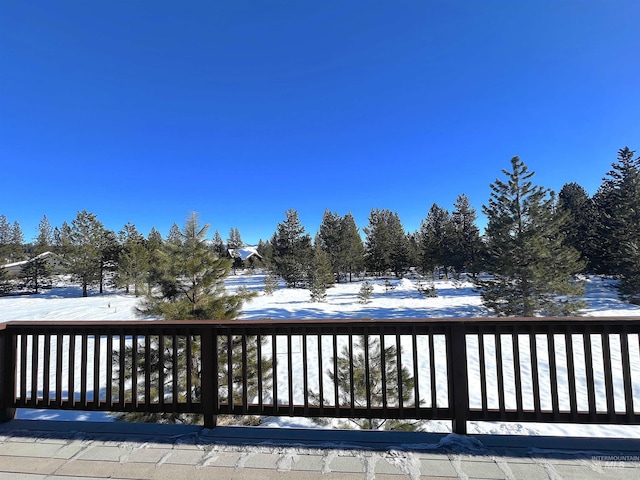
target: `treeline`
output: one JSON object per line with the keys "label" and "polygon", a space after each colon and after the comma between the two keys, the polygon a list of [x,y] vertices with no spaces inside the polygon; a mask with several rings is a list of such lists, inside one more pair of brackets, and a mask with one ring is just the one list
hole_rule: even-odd
{"label": "treeline", "polygon": [[[505,294],[516,283],[521,290],[510,293],[534,303],[516,308],[515,313],[550,312],[543,299],[537,303],[529,297],[543,296],[548,305],[576,291],[560,285],[580,272],[619,276],[621,297],[631,302],[640,303],[640,158],[626,146],[621,150],[598,190],[592,197],[578,183],[566,183],[558,194],[532,183],[533,174],[516,156],[511,163],[511,170],[503,170],[506,180],[497,179],[491,186],[491,197],[482,209],[488,220],[487,228],[482,236],[477,224],[477,214],[466,195],[460,193],[451,212],[434,202],[417,231],[407,232],[397,212],[384,209],[373,209],[362,232],[351,214],[342,215],[327,210],[313,240],[300,222],[296,210],[289,210],[269,241],[260,241],[258,248],[263,263],[273,276],[281,277],[289,287],[309,287],[316,300],[322,300],[326,289],[334,282],[351,281],[364,275],[401,277],[411,271],[426,277],[467,274],[475,280],[486,304],[499,313],[512,314],[511,310],[502,311]],[[137,294],[146,293],[158,282],[153,277],[154,254],[165,245],[180,242],[180,230],[175,223],[165,239],[155,228],[144,238],[130,222],[119,232],[107,230],[94,214],[82,210],[71,223],[52,228],[45,215],[40,223],[38,236],[33,243],[26,244],[18,222],[11,223],[0,214],[0,263],[9,263],[31,258],[45,251],[54,251],[63,261],[65,271],[77,279],[85,294],[89,286],[98,285],[101,291],[107,278],[119,287]],[[216,256],[225,257],[229,248],[239,249],[243,244],[239,231],[232,228],[225,244],[217,230],[207,245]],[[43,285],[51,264],[43,260],[30,262],[23,272],[25,288]],[[501,280],[501,285],[482,283],[481,271]],[[0,280],[6,291],[8,274],[0,269]]]}
{"label": "treeline", "polygon": [[[291,287],[306,286],[318,288],[318,276],[327,283],[345,281],[362,274],[404,276],[411,268],[423,276],[471,274],[487,305],[499,313],[530,315],[536,313],[574,313],[580,305],[558,298],[579,296],[581,292],[573,281],[578,273],[613,275],[620,278],[620,294],[627,301],[640,304],[640,159],[626,146],[618,152],[618,158],[592,198],[578,183],[567,183],[557,194],[532,182],[533,175],[518,157],[512,159],[511,170],[503,170],[506,181],[498,179],[491,187],[491,197],[483,209],[488,221],[486,232],[481,236],[477,223],[477,214],[466,195],[459,195],[451,212],[434,203],[417,231],[407,233],[397,212],[374,209],[370,214],[363,241],[351,213],[344,216],[326,210],[314,242],[300,223],[296,210],[289,210],[269,242],[260,242],[259,250],[268,265]],[[512,308],[504,305],[507,297],[520,298],[519,306]],[[491,273],[491,284],[477,278],[480,272]],[[496,276],[501,284],[494,284]]]}

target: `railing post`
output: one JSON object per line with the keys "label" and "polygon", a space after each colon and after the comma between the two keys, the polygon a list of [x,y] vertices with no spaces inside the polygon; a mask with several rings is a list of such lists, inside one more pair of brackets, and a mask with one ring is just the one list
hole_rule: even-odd
{"label": "railing post", "polygon": [[5,422],[15,418],[15,409],[14,405],[15,397],[15,358],[16,344],[15,336],[8,332],[6,328],[0,329],[0,422]]}
{"label": "railing post", "polygon": [[455,323],[451,328],[447,355],[448,361],[448,369],[450,378],[449,385],[449,404],[453,411],[452,429],[454,433],[465,435],[467,434],[467,428],[466,424],[469,405],[468,392],[468,382],[467,359],[465,329],[463,323]]}
{"label": "railing post", "polygon": [[202,330],[201,339],[201,360],[202,364],[201,369],[201,400],[203,408],[204,420],[204,428],[215,428],[217,421],[217,405],[218,401],[217,388],[217,346],[214,342],[213,327],[206,327]]}

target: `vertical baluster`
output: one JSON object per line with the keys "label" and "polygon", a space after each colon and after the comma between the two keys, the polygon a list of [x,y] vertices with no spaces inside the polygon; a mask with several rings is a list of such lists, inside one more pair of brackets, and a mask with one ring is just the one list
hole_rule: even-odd
{"label": "vertical baluster", "polygon": [[122,331],[119,335],[119,372],[118,387],[119,397],[118,401],[120,409],[124,409],[125,404],[126,400],[125,393],[126,395],[126,364],[125,362],[127,354],[126,349],[126,336]]}
{"label": "vertical baluster", "polygon": [[587,393],[590,418],[595,419],[596,415],[596,403],[593,368],[593,359],[591,339],[591,329],[586,325],[583,336],[585,355],[585,366],[587,386]]}
{"label": "vertical baluster", "polygon": [[499,332],[499,326],[495,334],[495,351],[496,363],[498,390],[498,395],[499,409],[501,418],[504,418],[505,410],[505,402],[504,379],[502,348],[501,339],[501,335]]}
{"label": "vertical baluster", "polygon": [[88,363],[88,335],[84,330],[81,336],[81,362],[80,366],[81,372],[81,377],[80,402],[83,408],[87,408],[87,379],[88,375],[87,371]]}
{"label": "vertical baluster", "polygon": [[370,348],[369,350],[370,344],[368,331],[366,328],[363,337],[364,350],[365,364],[365,382],[366,398],[367,418],[371,418],[371,409],[372,405],[371,396],[371,387],[370,370],[369,366],[370,362]]}
{"label": "vertical baluster", "polygon": [[292,333],[290,327],[287,332],[287,342],[288,380],[288,388],[289,414],[293,415],[294,410],[293,385],[293,371],[292,348]]}
{"label": "vertical baluster", "polygon": [[613,422],[615,422],[615,406],[613,382],[612,367],[609,331],[609,327],[605,325],[602,335],[603,365],[604,372],[607,412],[609,419]]}
{"label": "vertical baluster", "polygon": [[20,360],[20,399],[23,405],[27,403],[27,354],[27,335],[23,333],[20,336],[20,353],[21,357]]}
{"label": "vertical baluster", "polygon": [[[214,412],[213,419],[214,426],[220,406],[219,391],[219,374],[220,370],[219,357],[219,338],[218,329],[215,327],[207,331],[206,336],[201,334],[201,357],[203,367],[201,377],[202,386],[206,380],[206,384],[211,384],[212,407]],[[212,365],[212,370],[208,378],[204,379],[205,372],[204,365]],[[204,393],[201,401],[204,401]],[[205,407],[205,409],[211,409],[211,407]],[[205,337],[207,341],[205,343]],[[209,352],[213,354],[212,356]]]}
{"label": "vertical baluster", "polygon": [[334,393],[334,404],[336,417],[339,416],[339,396],[338,373],[338,359],[337,336],[337,330],[334,326],[333,331],[333,363],[334,379],[333,383]]}
{"label": "vertical baluster", "polygon": [[69,359],[68,366],[68,400],[71,407],[74,407],[76,402],[75,397],[75,362],[76,340],[76,336],[74,332],[69,335],[69,350],[68,355]]}
{"label": "vertical baluster", "polygon": [[566,353],[567,361],[568,383],[569,392],[570,410],[571,415],[575,422],[577,420],[577,398],[576,389],[575,366],[573,343],[573,337],[570,332],[566,332],[565,335]]}
{"label": "vertical baluster", "polygon": [[94,380],[93,389],[93,401],[95,409],[99,409],[100,405],[100,391],[101,349],[101,335],[97,333],[94,337],[95,341],[94,350],[94,369],[93,376]]}
{"label": "vertical baluster", "polygon": [[201,363],[201,375],[200,379],[201,393],[200,401],[204,418],[204,428],[215,428],[218,410],[218,374],[219,376],[218,354],[219,350],[217,328],[213,327],[205,327],[199,330]]}
{"label": "vertical baluster", "polygon": [[622,368],[625,402],[625,414],[628,422],[635,422],[635,415],[633,401],[632,379],[629,353],[628,332],[627,326],[625,324],[620,335],[620,340],[622,359]]}
{"label": "vertical baluster", "polygon": [[404,418],[404,393],[403,377],[402,358],[402,354],[401,337],[398,331],[396,331],[396,352],[397,356],[396,360],[398,373],[398,409],[400,418]]}
{"label": "vertical baluster", "polygon": [[242,350],[242,377],[243,375],[242,384],[242,409],[243,413],[247,414],[248,398],[248,375],[247,334],[246,329],[243,329],[242,334],[241,346]]}
{"label": "vertical baluster", "polygon": [[532,377],[534,401],[534,414],[537,419],[541,419],[541,408],[540,389],[538,369],[537,344],[535,329],[531,328],[529,335],[530,349],[530,354]]}
{"label": "vertical baluster", "polygon": [[380,347],[381,363],[380,361],[381,369],[381,381],[382,403],[382,414],[384,418],[386,418],[387,412],[387,389],[386,366],[386,348],[385,344],[384,327],[380,337],[380,341],[381,349]]}
{"label": "vertical baluster", "polygon": [[61,406],[63,401],[62,394],[62,372],[63,350],[64,336],[61,332],[56,335],[56,388],[55,403],[57,407]]}
{"label": "vertical baluster", "polygon": [[258,402],[261,413],[263,409],[263,379],[264,371],[263,373],[262,352],[262,336],[259,332],[256,336],[257,356],[257,373],[258,377],[257,382],[257,386]]}
{"label": "vertical baluster", "polygon": [[233,378],[234,374],[233,363],[234,349],[233,340],[233,336],[230,331],[228,331],[227,340],[227,380],[228,394],[227,392],[228,400],[228,406],[231,412],[234,405],[234,383]]}
{"label": "vertical baluster", "polygon": [[160,333],[158,337],[158,360],[159,364],[158,369],[158,401],[161,410],[164,410],[165,400],[165,337],[164,333]]}
{"label": "vertical baluster", "polygon": [[353,329],[349,328],[348,341],[349,368],[349,385],[350,399],[351,417],[355,417],[355,387],[354,374],[353,341],[353,337],[352,330]]}
{"label": "vertical baluster", "polygon": [[553,419],[557,419],[559,411],[559,397],[558,390],[557,371],[556,358],[555,337],[553,331],[547,333],[547,342],[549,366],[550,381],[552,404]]}
{"label": "vertical baluster", "polygon": [[44,406],[49,407],[51,406],[50,383],[51,359],[51,333],[46,333],[44,337],[44,354],[43,377],[43,400]]}
{"label": "vertical baluster", "polygon": [[416,327],[412,325],[412,344],[413,366],[414,394],[414,398],[415,414],[416,418],[420,418],[420,403],[419,380],[418,351],[417,340],[417,336]]}
{"label": "vertical baluster", "polygon": [[437,401],[437,389],[436,376],[435,353],[435,347],[434,334],[433,329],[430,329],[429,336],[429,371],[430,381],[431,401],[432,417],[436,417]]}
{"label": "vertical baluster", "polygon": [[320,403],[319,407],[320,411],[320,415],[322,415],[324,411],[324,369],[323,365],[322,344],[322,334],[318,333],[317,347],[318,351],[318,367],[319,389],[319,393]]}
{"label": "vertical baluster", "polygon": [[308,362],[307,339],[307,335],[305,328],[301,339],[302,343],[302,347],[303,387],[304,414],[306,418],[309,414],[309,403],[308,394],[309,390],[308,383]]}
{"label": "vertical baluster", "polygon": [[272,382],[273,398],[273,408],[274,414],[278,414],[278,402],[277,379],[277,337],[274,330],[272,336]]}
{"label": "vertical baluster", "polygon": [[113,360],[114,356],[113,343],[113,334],[109,333],[106,338],[107,345],[106,360],[106,399],[108,407],[113,407]]}
{"label": "vertical baluster", "polygon": [[31,396],[29,406],[36,407],[38,403],[38,377],[39,349],[39,336],[37,333],[32,335],[32,358],[31,371],[32,369],[31,378]]}
{"label": "vertical baluster", "polygon": [[193,353],[192,346],[193,338],[190,329],[187,329],[185,340],[186,362],[185,382],[186,386],[186,401],[188,410],[191,411],[192,407],[193,394],[192,387],[193,363]]}
{"label": "vertical baluster", "polygon": [[151,374],[152,370],[151,363],[151,336],[148,331],[144,336],[144,401],[148,409],[152,402],[151,397]]}
{"label": "vertical baluster", "polygon": [[522,418],[523,408],[522,382],[520,353],[519,348],[519,339],[517,327],[514,325],[511,337],[512,339],[512,349],[515,385],[516,403],[516,409],[518,413],[518,418]]}
{"label": "vertical baluster", "polygon": [[139,353],[138,348],[138,335],[134,334],[132,337],[132,354],[131,377],[131,402],[134,409],[137,409],[138,405],[138,357]]}
{"label": "vertical baluster", "polygon": [[481,330],[478,333],[479,365],[480,375],[481,407],[483,412],[487,412],[488,408],[487,386],[486,375],[486,361],[485,357],[484,334]]}
{"label": "vertical baluster", "polygon": [[174,410],[177,410],[179,399],[179,363],[182,357],[180,353],[179,342],[178,335],[174,333],[172,336],[172,403]]}

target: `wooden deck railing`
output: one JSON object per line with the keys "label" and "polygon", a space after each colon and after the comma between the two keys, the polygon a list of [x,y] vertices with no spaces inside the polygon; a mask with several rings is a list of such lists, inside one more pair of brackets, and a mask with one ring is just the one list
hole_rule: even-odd
{"label": "wooden deck railing", "polygon": [[203,414],[206,427],[215,427],[217,414],[382,419],[432,419],[452,421],[455,433],[466,433],[467,421],[540,422],[640,424],[640,318],[492,318],[480,319],[326,320],[185,321],[47,322],[10,322],[0,326],[0,413],[11,419],[16,408],[111,411],[116,412],[167,412]]}

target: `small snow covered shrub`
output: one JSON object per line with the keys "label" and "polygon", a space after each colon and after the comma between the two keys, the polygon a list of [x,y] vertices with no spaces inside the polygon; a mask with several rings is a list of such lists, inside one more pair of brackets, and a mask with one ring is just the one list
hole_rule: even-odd
{"label": "small snow covered shrub", "polygon": [[396,287],[396,285],[392,284],[389,279],[385,279],[384,284],[385,288],[385,292],[388,292],[395,289]]}
{"label": "small snow covered shrub", "polygon": [[432,283],[426,283],[421,280],[417,280],[415,286],[416,290],[426,298],[434,298],[438,296],[435,287]]}
{"label": "small snow covered shrub", "polygon": [[366,304],[370,302],[370,298],[373,292],[373,285],[369,281],[365,281],[361,286],[358,295],[358,301],[362,304]]}
{"label": "small snow covered shrub", "polygon": [[272,295],[277,289],[279,285],[278,276],[270,272],[264,276],[264,286],[263,290],[265,295]]}

